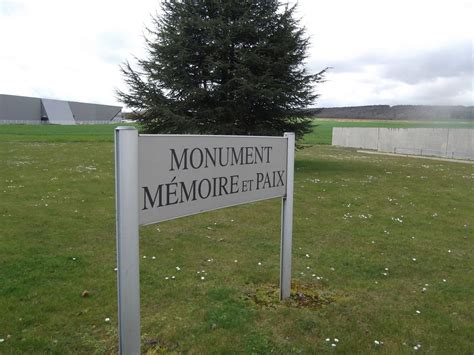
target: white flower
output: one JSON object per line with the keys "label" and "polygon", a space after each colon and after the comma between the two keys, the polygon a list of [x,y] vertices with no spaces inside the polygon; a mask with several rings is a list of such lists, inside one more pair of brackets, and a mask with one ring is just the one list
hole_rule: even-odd
{"label": "white flower", "polygon": [[177,266],[176,269],[178,271],[180,271],[181,270],[179,266]]}
{"label": "white flower", "polygon": [[325,339],[327,343],[328,342],[330,341],[330,338],[327,338]]}
{"label": "white flower", "polygon": [[310,255],[309,254],[305,254],[306,257],[309,258],[310,258]]}
{"label": "white flower", "polygon": [[263,264],[260,262],[258,262],[258,265],[261,266]]}
{"label": "white flower", "polygon": [[334,342],[337,343],[339,342],[339,339],[338,338],[334,338]]}
{"label": "white flower", "polygon": [[417,259],[415,258],[411,258],[413,259],[411,260],[415,262]]}
{"label": "white flower", "polygon": [[201,276],[201,280],[204,280],[206,278],[203,276]]}
{"label": "white flower", "polygon": [[0,338],[0,343],[2,343],[6,340],[4,338]]}
{"label": "white flower", "polygon": [[331,344],[332,347],[336,347],[336,344],[334,343]]}
{"label": "white flower", "polygon": [[376,345],[380,345],[380,342],[378,340],[374,340],[374,342]]}
{"label": "white flower", "polygon": [[236,259],[233,261],[236,263],[239,261]]}
{"label": "white flower", "polygon": [[416,314],[421,314],[421,311],[417,310],[416,309]]}
{"label": "white flower", "polygon": [[110,322],[110,318],[106,317],[108,318],[105,318],[105,322]]}
{"label": "white flower", "polygon": [[446,282],[446,279],[441,280],[444,282]]}
{"label": "white flower", "polygon": [[155,260],[157,258],[154,256],[152,256],[152,259]]}
{"label": "white flower", "polygon": [[143,258],[144,259],[148,258],[144,255]]}

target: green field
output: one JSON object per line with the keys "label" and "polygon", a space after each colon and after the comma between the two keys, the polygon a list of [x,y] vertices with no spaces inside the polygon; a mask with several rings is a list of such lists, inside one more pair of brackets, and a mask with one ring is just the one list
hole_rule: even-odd
{"label": "green field", "polygon": [[[293,270],[294,292],[290,302],[278,303],[280,203],[278,199],[229,208],[140,228],[142,351],[149,353],[279,353],[403,353],[468,354],[474,352],[474,317],[473,313],[474,285],[474,165],[420,159],[364,155],[352,150],[317,144],[298,151],[296,159]],[[113,126],[0,126],[0,354],[24,354],[43,353],[68,354],[115,353],[117,349],[117,303],[116,290]],[[328,143],[330,121],[316,121],[316,132],[306,138],[306,143]],[[89,297],[80,296],[86,289]]]}
{"label": "green field", "polygon": [[117,125],[112,124],[108,125],[79,125],[75,126],[61,125],[0,125],[0,141],[5,142],[17,141],[28,142],[113,142],[114,138],[113,134],[114,130]]}
{"label": "green field", "polygon": [[[114,128],[118,125],[92,125],[70,126],[44,125],[2,125],[0,128],[0,141],[48,142],[112,142]],[[474,128],[474,121],[469,121],[465,122],[461,121],[435,121],[431,122],[427,121],[409,121],[343,120],[315,119],[313,122],[313,132],[305,136],[301,143],[308,144],[331,144],[332,130],[333,127],[374,127],[397,128],[439,128],[443,127],[460,128]]]}

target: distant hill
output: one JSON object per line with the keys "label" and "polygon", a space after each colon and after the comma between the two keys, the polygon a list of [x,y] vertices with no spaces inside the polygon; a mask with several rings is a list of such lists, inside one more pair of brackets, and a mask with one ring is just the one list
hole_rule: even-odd
{"label": "distant hill", "polygon": [[359,119],[376,119],[399,120],[449,120],[453,119],[458,120],[474,120],[473,110],[474,106],[438,106],[416,105],[399,105],[395,106],[383,105],[371,105],[369,106],[337,107],[323,108],[318,109],[314,108],[307,109],[311,115],[317,118],[336,118]]}

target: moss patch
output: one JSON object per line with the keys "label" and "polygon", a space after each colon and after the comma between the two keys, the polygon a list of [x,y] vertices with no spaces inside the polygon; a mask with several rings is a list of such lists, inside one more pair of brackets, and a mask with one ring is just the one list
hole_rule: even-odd
{"label": "moss patch", "polygon": [[279,285],[271,284],[265,284],[255,290],[255,291],[246,293],[245,298],[252,301],[257,305],[261,307],[269,307],[273,308],[282,307],[311,308],[320,308],[325,305],[335,302],[337,298],[335,294],[323,289],[318,285],[305,283],[293,282],[291,291],[290,298],[280,302],[280,290]]}

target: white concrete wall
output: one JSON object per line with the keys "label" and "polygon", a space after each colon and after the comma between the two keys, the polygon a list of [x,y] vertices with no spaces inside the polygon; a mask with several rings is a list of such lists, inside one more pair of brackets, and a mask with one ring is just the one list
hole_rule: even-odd
{"label": "white concrete wall", "polygon": [[338,127],[334,127],[332,134],[332,144],[334,145],[351,147],[369,149],[377,149],[378,143],[378,128],[359,128],[353,127],[350,131],[346,128]]}
{"label": "white concrete wall", "polygon": [[447,147],[448,157],[450,158],[474,160],[474,129],[450,129],[448,138]]}
{"label": "white concrete wall", "polygon": [[386,152],[411,155],[430,156],[459,159],[465,159],[474,160],[474,129],[435,128],[364,128],[335,127],[333,130],[333,139],[332,144],[338,146],[369,149],[377,150],[381,152]]}

